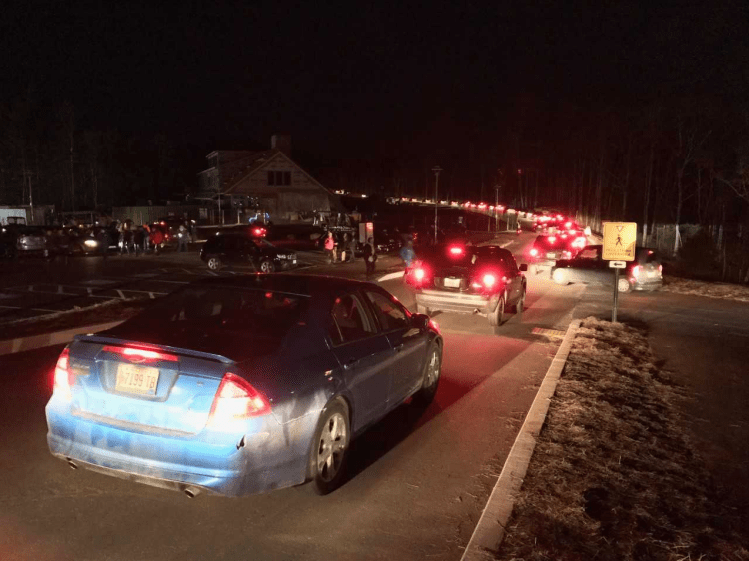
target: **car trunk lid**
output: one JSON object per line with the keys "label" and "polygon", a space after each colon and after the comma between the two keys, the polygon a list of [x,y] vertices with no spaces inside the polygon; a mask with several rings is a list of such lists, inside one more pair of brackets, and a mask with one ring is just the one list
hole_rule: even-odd
{"label": "car trunk lid", "polygon": [[98,337],[77,338],[70,348],[70,369],[75,375],[72,396],[73,414],[131,430],[180,434],[196,434],[206,425],[217,389],[232,361],[223,356],[171,347],[144,344],[132,341]]}

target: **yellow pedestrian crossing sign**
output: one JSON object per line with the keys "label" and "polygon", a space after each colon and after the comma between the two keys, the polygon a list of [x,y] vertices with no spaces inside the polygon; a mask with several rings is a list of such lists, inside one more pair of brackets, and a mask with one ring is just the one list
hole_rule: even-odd
{"label": "yellow pedestrian crossing sign", "polygon": [[637,223],[613,222],[603,222],[603,260],[620,261],[633,261],[635,258],[635,250],[637,234]]}

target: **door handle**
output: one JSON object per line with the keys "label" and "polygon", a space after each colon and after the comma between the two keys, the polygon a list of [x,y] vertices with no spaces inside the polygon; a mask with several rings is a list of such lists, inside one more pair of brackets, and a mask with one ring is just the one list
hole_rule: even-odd
{"label": "door handle", "polygon": [[354,358],[350,358],[344,365],[344,369],[350,369],[356,365],[359,361]]}

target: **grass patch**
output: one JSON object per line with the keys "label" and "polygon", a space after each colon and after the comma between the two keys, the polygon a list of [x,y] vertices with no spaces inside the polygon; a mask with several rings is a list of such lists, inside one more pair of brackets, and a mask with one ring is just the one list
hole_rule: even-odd
{"label": "grass patch", "polygon": [[737,284],[718,282],[712,282],[682,278],[670,276],[664,276],[663,291],[681,294],[688,294],[716,298],[749,302],[749,286]]}
{"label": "grass patch", "polygon": [[680,389],[660,373],[643,329],[587,318],[581,326],[539,439],[497,559],[508,560],[545,560],[660,561],[724,559],[729,560],[749,559],[745,538],[735,534],[731,511],[716,501],[716,493],[704,464],[693,452],[673,403],[684,396]]}
{"label": "grass patch", "polygon": [[83,326],[125,320],[137,314],[156,300],[148,298],[133,298],[135,299],[112,300],[84,308],[69,310],[36,317],[16,320],[0,324],[0,340],[5,340],[65,330]]}

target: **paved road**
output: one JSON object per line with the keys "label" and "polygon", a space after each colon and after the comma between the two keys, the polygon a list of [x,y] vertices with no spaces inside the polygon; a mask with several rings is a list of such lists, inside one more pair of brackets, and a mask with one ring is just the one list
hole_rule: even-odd
{"label": "paved road", "polygon": [[[50,375],[60,347],[1,357],[0,362],[0,425],[6,450],[1,463],[4,476],[0,484],[0,558],[5,559],[272,559],[459,559],[560,340],[532,333],[535,326],[564,328],[571,315],[573,298],[560,297],[561,289],[549,282],[531,278],[529,308],[522,318],[512,317],[497,337],[483,318],[469,316],[461,318],[440,317],[446,342],[442,384],[435,401],[423,415],[407,405],[399,408],[353,444],[349,482],[330,496],[317,498],[305,486],[236,500],[201,496],[192,502],[182,495],[69,468],[48,454],[43,409],[50,392]],[[408,289],[397,279],[385,284],[408,303]]]}
{"label": "paved road", "polygon": [[[482,317],[438,315],[446,342],[443,379],[434,404],[422,415],[407,405],[398,409],[356,441],[352,450],[350,478],[343,487],[328,497],[316,497],[305,486],[236,500],[201,496],[193,502],[181,495],[69,468],[48,454],[43,409],[50,392],[51,372],[60,347],[0,357],[0,430],[5,452],[0,462],[0,559],[109,559],[113,560],[286,559],[459,559],[540,382],[559,343],[552,330],[564,330],[573,316],[604,315],[609,311],[609,292],[575,285],[560,288],[541,276],[530,276],[527,312],[511,318],[496,336]],[[737,348],[749,333],[740,318],[748,310],[717,302],[662,294],[626,294],[621,301],[623,315],[650,322],[653,334],[666,333],[656,347],[668,366],[683,367],[685,350],[700,345],[700,351],[691,351],[696,363],[709,364],[719,354],[708,350],[718,337]],[[694,377],[694,387],[732,409],[747,399],[740,392],[741,362],[727,355],[720,360],[719,380],[733,383],[725,388],[712,385],[717,376]],[[409,290],[398,279],[383,283],[408,305],[414,303]],[[711,406],[699,414],[713,427],[725,421]],[[534,236],[520,236],[508,247],[518,253]],[[337,269],[341,274],[360,275],[357,264]],[[552,336],[538,334],[538,328],[550,328]],[[745,412],[738,422],[747,427]],[[133,265],[132,275],[144,273]],[[668,354],[669,336],[674,350]]]}

